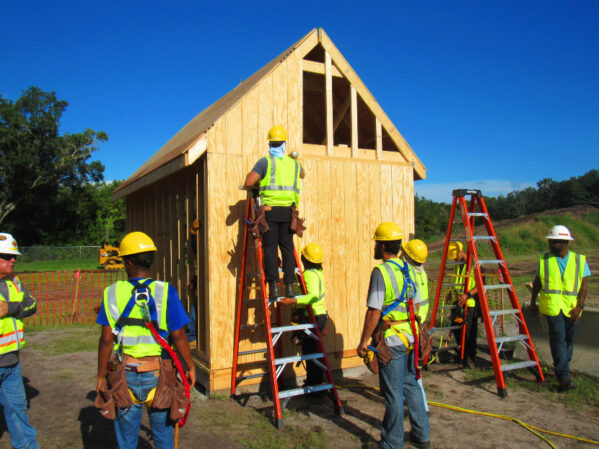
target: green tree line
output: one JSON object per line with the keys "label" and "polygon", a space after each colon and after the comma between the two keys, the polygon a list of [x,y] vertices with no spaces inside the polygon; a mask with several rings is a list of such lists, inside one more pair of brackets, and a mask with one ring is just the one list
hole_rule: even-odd
{"label": "green tree line", "polygon": [[[564,208],[582,204],[588,204],[599,207],[599,173],[598,169],[592,169],[583,175],[559,182],[549,178],[539,181],[536,187],[531,187],[496,197],[485,197],[485,202],[492,220],[497,221],[524,216],[550,210]],[[417,195],[415,195],[415,220],[416,236],[424,240],[444,235],[447,229],[450,210],[450,204],[436,202]]]}
{"label": "green tree line", "polygon": [[90,129],[77,133],[60,133],[60,120],[68,105],[66,101],[57,99],[55,92],[46,92],[37,87],[30,87],[15,101],[0,96],[0,231],[12,233],[22,246],[42,245],[101,244],[106,238],[110,241],[120,239],[124,231],[126,214],[124,201],[111,202],[111,193],[119,185],[119,181],[103,182],[104,166],[100,161],[89,160],[98,145],[108,139],[107,133]]}

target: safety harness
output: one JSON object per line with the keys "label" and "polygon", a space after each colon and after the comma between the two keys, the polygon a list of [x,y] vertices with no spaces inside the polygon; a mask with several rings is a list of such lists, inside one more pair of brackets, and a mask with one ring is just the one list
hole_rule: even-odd
{"label": "safety harness", "polygon": [[[115,342],[117,346],[117,356],[120,363],[123,361],[123,328],[128,325],[146,327],[151,333],[154,339],[168,354],[171,358],[183,382],[187,399],[190,399],[190,386],[182,365],[177,354],[165,339],[169,335],[167,330],[160,329],[156,304],[149,287],[153,280],[147,279],[140,283],[140,282],[129,280],[133,287],[131,297],[122,313],[119,317],[112,331],[115,337]],[[141,308],[143,319],[134,318],[130,318],[129,315],[135,305]],[[188,403],[185,414],[179,421],[179,428],[184,427],[188,415],[191,403]],[[154,388],[148,395],[146,399],[143,403],[149,406],[151,406],[155,394],[156,388]],[[133,402],[138,404],[142,402],[137,399],[130,390]]]}

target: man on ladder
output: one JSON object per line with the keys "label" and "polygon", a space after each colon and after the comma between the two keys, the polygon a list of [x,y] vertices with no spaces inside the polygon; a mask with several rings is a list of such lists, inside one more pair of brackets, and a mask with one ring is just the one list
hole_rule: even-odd
{"label": "man on ladder", "polygon": [[409,417],[412,428],[410,438],[413,445],[422,448],[430,448],[430,426],[416,372],[412,348],[418,335],[414,333],[406,300],[406,282],[410,282],[408,267],[398,257],[403,235],[398,224],[387,222],[377,226],[374,237],[375,242],[374,257],[384,262],[374,268],[371,275],[367,304],[368,309],[365,317],[360,344],[357,349],[358,356],[364,357],[368,348],[368,342],[379,323],[381,316],[385,316],[383,323],[385,327],[384,338],[393,358],[388,363],[379,366],[379,379],[381,391],[385,399],[386,409],[381,432],[381,447],[388,449],[401,449],[404,445],[404,395],[409,411]]}
{"label": "man on ladder", "polygon": [[[572,358],[574,341],[578,331],[587,293],[587,277],[591,275],[585,256],[568,250],[568,242],[574,240],[566,226],[558,225],[553,227],[547,237],[550,251],[541,257],[533,284],[530,306],[535,315],[539,309],[546,318],[548,324],[550,347],[556,376],[559,382],[559,391],[565,391],[575,388],[575,383],[571,380],[569,364]],[[539,295],[539,306],[535,303]]]}
{"label": "man on ladder", "polygon": [[264,263],[265,279],[269,287],[269,298],[274,299],[280,297],[278,286],[278,268],[277,245],[281,250],[286,297],[295,297],[295,264],[293,238],[293,232],[290,228],[293,214],[297,214],[300,194],[300,178],[304,178],[305,174],[300,164],[295,159],[285,154],[287,136],[284,127],[277,125],[271,128],[268,134],[269,148],[269,155],[260,159],[246,176],[245,185],[246,189],[254,189],[258,184],[260,203],[256,221],[266,220],[266,229],[262,231],[262,239],[264,254]]}

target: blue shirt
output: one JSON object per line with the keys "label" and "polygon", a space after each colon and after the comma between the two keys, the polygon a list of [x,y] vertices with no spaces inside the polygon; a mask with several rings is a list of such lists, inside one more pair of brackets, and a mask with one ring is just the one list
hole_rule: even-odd
{"label": "blue shirt", "polygon": [[[177,291],[169,282],[168,286],[167,305],[167,326],[169,332],[176,331],[190,322],[189,318],[182,304]],[[96,323],[102,325],[110,326],[103,303],[99,310],[97,320],[96,318]],[[133,281],[141,281],[145,279],[130,279]]]}

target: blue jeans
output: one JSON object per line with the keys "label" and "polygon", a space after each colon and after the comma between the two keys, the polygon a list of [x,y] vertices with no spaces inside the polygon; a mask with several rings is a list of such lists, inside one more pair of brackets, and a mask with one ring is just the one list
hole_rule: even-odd
{"label": "blue jeans", "polygon": [[404,413],[404,397],[407,404],[411,426],[411,432],[413,439],[423,442],[430,440],[430,426],[421,389],[416,379],[414,363],[414,355],[413,350],[406,355],[404,346],[389,347],[394,358],[386,365],[379,365],[379,381],[386,408],[382,426],[381,435],[382,439],[381,444],[384,449],[402,449],[404,445],[404,429],[403,425]]}
{"label": "blue jeans", "polygon": [[570,373],[569,364],[572,358],[574,342],[580,325],[580,319],[574,324],[560,311],[559,315],[555,316],[546,316],[549,332],[549,337],[551,352],[554,364],[555,373],[558,379],[568,379]]}
{"label": "blue jeans", "polygon": [[28,416],[27,401],[22,377],[20,361],[14,365],[6,367],[0,367],[0,403],[3,407],[7,427],[10,437],[12,445],[16,449],[39,449],[39,445],[36,440],[37,433],[34,427],[30,425]]}
{"label": "blue jeans", "polygon": [[[133,404],[130,408],[119,410],[117,418],[115,421],[115,431],[119,449],[137,449],[140,426],[142,417],[142,408],[143,404]],[[174,449],[173,423],[169,418],[170,410],[166,409],[160,409],[148,408],[149,419],[154,443],[156,449]],[[126,374],[128,386],[138,400],[143,401],[147,398],[148,393],[158,384],[158,377],[154,377],[156,372],[146,372],[142,373],[128,372]]]}

